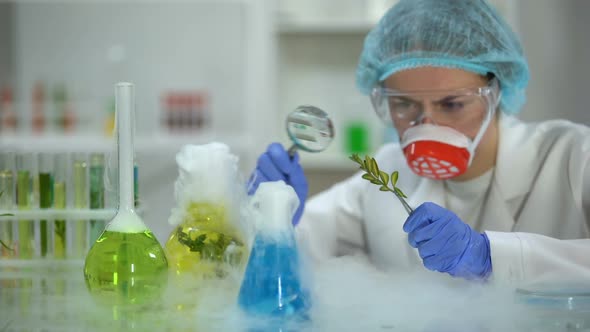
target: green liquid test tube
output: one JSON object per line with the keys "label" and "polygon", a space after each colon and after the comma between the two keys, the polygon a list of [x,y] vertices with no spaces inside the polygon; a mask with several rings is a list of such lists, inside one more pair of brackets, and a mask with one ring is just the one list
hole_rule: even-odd
{"label": "green liquid test tube", "polygon": [[[103,153],[93,153],[90,157],[89,181],[90,183],[90,209],[103,209],[105,206],[105,201],[104,194],[105,190],[104,185],[104,172],[105,168],[104,157]],[[99,238],[105,227],[105,220],[90,220],[90,243],[94,243]]]}
{"label": "green liquid test tube", "polygon": [[[34,163],[34,157],[32,153],[25,153],[17,155],[17,203],[18,209],[24,211],[31,210],[32,206],[31,198],[32,180],[31,176]],[[25,259],[32,259],[34,252],[34,225],[32,220],[18,220],[18,257]]]}
{"label": "green liquid test tube", "polygon": [[[64,153],[56,155],[55,165],[56,165],[55,171],[54,194],[54,208],[62,210],[66,208],[67,196],[66,189],[67,166],[69,159],[68,154]],[[54,221],[54,234],[53,238],[54,250],[54,258],[58,259],[62,259],[66,258],[66,252],[67,248],[66,241],[66,221],[61,219]]]}
{"label": "green liquid test tube", "polygon": [[[54,168],[54,155],[46,153],[41,153],[39,156],[39,207],[42,209],[48,209],[53,207],[54,193],[54,180],[53,176]],[[47,257],[49,248],[50,232],[48,228],[48,219],[40,219],[40,253],[41,257]]]}
{"label": "green liquid test tube", "polygon": [[[74,154],[73,168],[74,194],[74,208],[79,209],[88,209],[88,192],[87,188],[88,166],[85,153],[81,153]],[[78,258],[84,258],[88,249],[88,227],[86,220],[77,220],[74,222],[73,255]]]}
{"label": "green liquid test tube", "polygon": [[[0,156],[0,210],[4,210],[9,211],[14,209],[14,196],[15,192],[14,181],[14,170],[16,167],[16,155],[11,152],[6,152]],[[5,258],[14,257],[15,253],[14,246],[14,221],[9,219],[0,220],[0,239],[8,248],[0,245],[0,257]]]}

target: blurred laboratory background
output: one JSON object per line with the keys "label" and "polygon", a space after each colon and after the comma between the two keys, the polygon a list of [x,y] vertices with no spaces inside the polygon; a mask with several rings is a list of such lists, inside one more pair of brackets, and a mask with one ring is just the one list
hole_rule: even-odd
{"label": "blurred laboratory background", "polygon": [[[87,162],[80,172],[90,172],[90,167],[107,165],[114,150],[114,84],[121,80],[136,84],[136,160],[138,204],[144,219],[162,243],[171,230],[167,220],[174,205],[173,185],[178,173],[174,156],[183,144],[223,141],[239,156],[242,175],[247,178],[261,152],[274,140],[289,145],[285,127],[285,116],[298,105],[309,104],[325,109],[333,119],[337,135],[328,150],[318,154],[300,153],[312,194],[354,173],[354,164],[346,159],[350,153],[371,153],[384,142],[397,138],[376,120],[368,98],[356,91],[354,77],[356,65],[365,35],[395,0],[207,0],[173,1],[17,1],[0,3],[0,89],[1,96],[0,153],[66,154],[66,172],[74,172],[75,160]],[[520,118],[532,121],[561,118],[590,125],[590,113],[587,99],[590,52],[590,0],[492,0],[521,37],[531,69],[531,79],[527,104]],[[105,208],[117,199],[109,198],[115,190],[104,186],[105,202],[96,205],[90,195],[76,202],[69,198],[65,206]],[[83,182],[91,187],[90,173],[79,173]]]}

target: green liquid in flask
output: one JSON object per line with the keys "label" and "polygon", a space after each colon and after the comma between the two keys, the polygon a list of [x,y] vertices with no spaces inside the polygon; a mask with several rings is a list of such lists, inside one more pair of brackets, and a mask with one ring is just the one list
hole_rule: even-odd
{"label": "green liquid in flask", "polygon": [[116,94],[118,130],[119,198],[118,212],[87,254],[85,262],[84,272],[87,288],[97,302],[111,309],[115,320],[134,321],[142,314],[144,308],[153,306],[161,300],[167,287],[168,273],[168,262],[162,247],[149,229],[134,210],[133,197],[133,119],[134,89],[131,83],[117,83]]}
{"label": "green liquid in flask", "polygon": [[87,256],[84,271],[87,287],[99,303],[116,307],[126,307],[132,305],[148,305],[160,299],[167,285],[168,269],[167,259],[162,248],[150,230],[139,233],[130,233],[116,232],[107,230],[100,236]]}

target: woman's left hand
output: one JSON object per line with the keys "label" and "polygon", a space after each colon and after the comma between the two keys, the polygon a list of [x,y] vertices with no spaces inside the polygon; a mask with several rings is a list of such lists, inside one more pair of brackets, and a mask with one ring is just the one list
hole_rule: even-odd
{"label": "woman's left hand", "polygon": [[411,246],[418,249],[421,258],[425,267],[431,270],[448,273],[453,276],[461,277],[467,279],[487,279],[492,271],[492,267],[489,240],[485,233],[481,234],[475,231],[451,211],[433,203],[427,202],[419,206],[407,219],[403,226],[403,230],[408,233],[408,241]]}

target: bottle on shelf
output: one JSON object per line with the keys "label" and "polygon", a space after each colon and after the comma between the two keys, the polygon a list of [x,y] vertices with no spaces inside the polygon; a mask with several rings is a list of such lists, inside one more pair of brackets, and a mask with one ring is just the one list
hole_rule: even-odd
{"label": "bottle on shelf", "polygon": [[32,130],[34,134],[40,134],[44,132],[46,128],[45,100],[45,89],[44,85],[40,80],[34,84],[32,95]]}
{"label": "bottle on shelf", "polygon": [[8,85],[2,88],[0,99],[0,134],[7,134],[11,135],[16,133],[17,125],[18,123],[16,114],[14,110],[13,94],[11,89]]}

